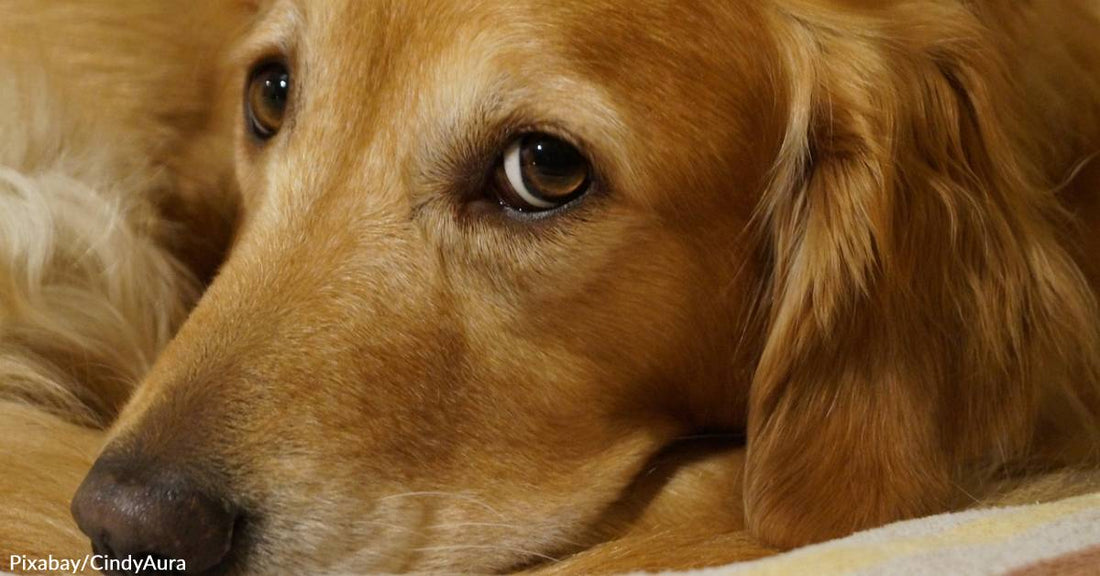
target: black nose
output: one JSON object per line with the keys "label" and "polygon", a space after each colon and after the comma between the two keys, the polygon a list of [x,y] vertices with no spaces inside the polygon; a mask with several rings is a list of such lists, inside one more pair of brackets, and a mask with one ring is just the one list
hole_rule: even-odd
{"label": "black nose", "polygon": [[198,489],[184,475],[152,467],[134,467],[101,458],[86,477],[72,501],[72,513],[80,529],[91,539],[95,553],[104,556],[108,574],[213,574],[218,572],[230,551],[238,511]]}

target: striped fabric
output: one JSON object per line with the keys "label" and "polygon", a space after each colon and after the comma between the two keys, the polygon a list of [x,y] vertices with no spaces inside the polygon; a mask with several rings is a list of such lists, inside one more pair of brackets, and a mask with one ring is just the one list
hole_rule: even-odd
{"label": "striped fabric", "polygon": [[773,557],[726,567],[667,574],[662,576],[1017,576],[1100,576],[1100,497],[1099,493],[1047,504],[961,512],[899,523]]}
{"label": "striped fabric", "polygon": [[1100,494],[1091,494],[1048,504],[961,512],[899,523],[773,557],[728,567],[680,573],[674,576],[776,576],[801,575],[824,576],[976,576],[980,575],[1031,576],[1100,576]]}

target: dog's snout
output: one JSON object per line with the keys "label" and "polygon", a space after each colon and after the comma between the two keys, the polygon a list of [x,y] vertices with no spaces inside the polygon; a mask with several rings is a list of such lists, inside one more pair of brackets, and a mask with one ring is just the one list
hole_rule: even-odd
{"label": "dog's snout", "polygon": [[157,470],[150,474],[137,467],[128,468],[101,458],[86,477],[72,501],[72,513],[79,527],[91,540],[95,553],[115,562],[109,564],[107,574],[177,573],[182,574],[212,574],[229,555],[238,514],[235,507],[224,503],[190,483],[185,475]]}

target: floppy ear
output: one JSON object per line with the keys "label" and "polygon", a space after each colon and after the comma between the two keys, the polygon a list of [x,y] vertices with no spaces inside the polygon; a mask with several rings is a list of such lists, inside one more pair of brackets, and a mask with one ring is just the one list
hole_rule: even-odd
{"label": "floppy ear", "polygon": [[770,544],[787,547],[823,540],[894,520],[945,510],[966,498],[966,490],[987,472],[1035,455],[1034,429],[1055,423],[1052,414],[1066,412],[1063,424],[1096,441],[1097,313],[1093,295],[1057,235],[1066,222],[1055,197],[1033,165],[1037,153],[1024,149],[1028,127],[1018,120],[1012,89],[990,39],[968,11],[921,4],[919,13],[905,7],[863,18],[808,14],[788,15],[783,24],[791,97],[790,128],[774,186],[761,209],[772,260],[770,329],[751,392],[745,498],[750,530]]}

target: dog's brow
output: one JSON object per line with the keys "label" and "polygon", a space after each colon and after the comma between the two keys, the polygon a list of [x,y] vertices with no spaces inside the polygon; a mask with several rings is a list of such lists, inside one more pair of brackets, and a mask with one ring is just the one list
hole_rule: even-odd
{"label": "dog's brow", "polygon": [[289,2],[280,2],[267,10],[260,23],[244,41],[230,53],[231,62],[240,67],[244,67],[257,58],[272,54],[292,54],[298,32],[303,26],[303,14],[296,4]]}

